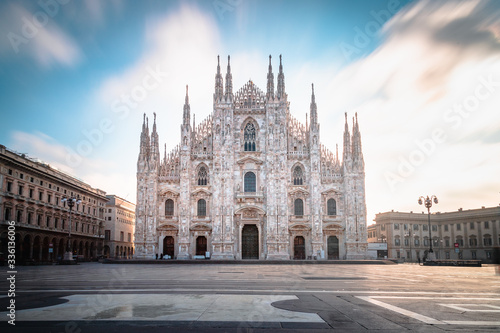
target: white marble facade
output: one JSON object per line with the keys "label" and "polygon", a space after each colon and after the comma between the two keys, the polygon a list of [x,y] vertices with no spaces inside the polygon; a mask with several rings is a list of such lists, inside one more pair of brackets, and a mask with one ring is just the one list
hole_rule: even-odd
{"label": "white marble facade", "polygon": [[357,116],[350,131],[346,117],[342,161],[338,155],[338,147],[335,154],[320,143],[320,133],[313,85],[309,116],[305,126],[291,115],[287,97],[281,55],[276,91],[270,56],[267,78],[267,92],[262,92],[251,80],[234,94],[229,56],[224,84],[218,60],[212,114],[198,125],[192,122],[187,87],[183,115],[180,144],[161,158],[156,127],[156,114],[151,132],[145,115],[141,136],[137,170],[137,197],[135,243],[136,258],[153,258],[161,254],[180,259],[194,259],[205,255],[213,259],[259,259],[278,260],[301,259],[362,259],[366,257],[367,241],[364,164]]}

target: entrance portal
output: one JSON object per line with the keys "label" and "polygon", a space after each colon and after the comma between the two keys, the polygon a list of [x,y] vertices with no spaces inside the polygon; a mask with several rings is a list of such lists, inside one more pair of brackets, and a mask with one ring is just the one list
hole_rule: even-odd
{"label": "entrance portal", "polygon": [[259,238],[258,229],[256,225],[244,225],[242,232],[242,259],[259,259]]}
{"label": "entrance portal", "polygon": [[205,256],[205,252],[207,251],[207,238],[203,236],[199,236],[196,240],[196,255],[201,255]]}
{"label": "entrance portal", "polygon": [[328,253],[328,259],[331,260],[335,259],[339,259],[339,241],[337,237],[335,236],[330,236],[327,241]]}
{"label": "entrance portal", "polygon": [[174,249],[175,245],[174,238],[171,236],[166,236],[163,240],[163,254],[166,255],[170,256],[170,258],[174,259]]}
{"label": "entrance portal", "polygon": [[305,253],[305,241],[303,236],[296,236],[294,240],[294,259],[299,260],[303,260],[306,258]]}

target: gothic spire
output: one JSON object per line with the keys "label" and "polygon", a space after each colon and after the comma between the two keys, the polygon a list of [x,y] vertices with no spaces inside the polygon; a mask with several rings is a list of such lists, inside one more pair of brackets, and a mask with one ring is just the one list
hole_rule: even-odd
{"label": "gothic spire", "polygon": [[352,155],[353,160],[358,161],[359,166],[363,166],[363,158],[361,142],[361,138],[360,134],[358,121],[357,117],[357,113],[355,113],[355,120],[353,117],[353,124],[352,145]]}
{"label": "gothic spire", "polygon": [[314,84],[312,84],[312,91],[310,107],[310,115],[311,121],[310,119],[311,125],[312,126],[316,126],[317,124],[317,106],[315,101]]}
{"label": "gothic spire", "polygon": [[271,55],[269,55],[269,67],[267,77],[267,98],[270,99],[274,99],[274,76],[272,70],[271,59]]}
{"label": "gothic spire", "polygon": [[220,58],[221,57],[217,56],[218,63],[217,68],[217,72],[215,78],[215,88],[214,101],[220,100],[223,96],[224,95],[223,90],[223,79],[221,74],[220,65]]}
{"label": "gothic spire", "polygon": [[232,77],[230,65],[230,57],[228,54],[228,61],[226,77],[226,87],[225,96],[226,100],[231,100],[232,98],[233,93],[232,90],[233,87],[232,82]]}
{"label": "gothic spire", "polygon": [[344,139],[343,158],[343,163],[347,163],[345,162],[350,159],[351,152],[350,135],[348,126],[347,115],[347,111],[345,114],[345,122]]}
{"label": "gothic spire", "polygon": [[278,99],[286,98],[285,97],[285,89],[284,76],[282,62],[282,55],[280,55],[280,62],[277,87],[277,95]]}
{"label": "gothic spire", "polygon": [[156,113],[154,113],[154,118],[153,127],[151,135],[151,139],[150,143],[151,147],[150,146],[151,157],[157,161],[155,162],[159,162],[160,158],[159,147],[159,143],[158,134],[156,128]]}
{"label": "gothic spire", "polygon": [[191,124],[190,123],[190,108],[188,92],[188,85],[186,85],[186,92],[184,108],[183,117],[183,123],[187,125]]}

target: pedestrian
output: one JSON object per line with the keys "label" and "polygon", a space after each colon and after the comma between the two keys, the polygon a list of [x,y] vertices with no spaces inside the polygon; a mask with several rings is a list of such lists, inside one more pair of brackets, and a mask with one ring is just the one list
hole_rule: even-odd
{"label": "pedestrian", "polygon": [[160,259],[163,259],[163,253],[160,254]]}
{"label": "pedestrian", "polygon": [[158,253],[156,253],[155,256],[156,256],[156,260],[158,260]]}
{"label": "pedestrian", "polygon": [[418,258],[418,264],[420,265],[421,264],[421,260],[419,255],[417,258]]}

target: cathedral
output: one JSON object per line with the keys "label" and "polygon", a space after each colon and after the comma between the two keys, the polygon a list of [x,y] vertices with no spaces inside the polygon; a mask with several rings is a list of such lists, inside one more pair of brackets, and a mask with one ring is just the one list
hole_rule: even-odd
{"label": "cathedral", "polygon": [[137,194],[135,244],[135,258],[150,259],[162,254],[175,259],[200,259],[205,258],[231,260],[251,259],[270,260],[300,260],[365,259],[367,249],[367,231],[364,163],[357,114],[350,129],[346,118],[341,161],[336,147],[335,154],[320,142],[320,129],[313,85],[309,113],[305,125],[291,116],[281,56],[276,84],[269,55],[266,93],[259,89],[251,80],[234,93],[229,56],[224,83],[218,58],[212,114],[198,124],[192,121],[187,85],[183,115],[180,143],[161,158],[155,113],[151,132],[145,114],[140,139],[140,149],[137,166]]}

